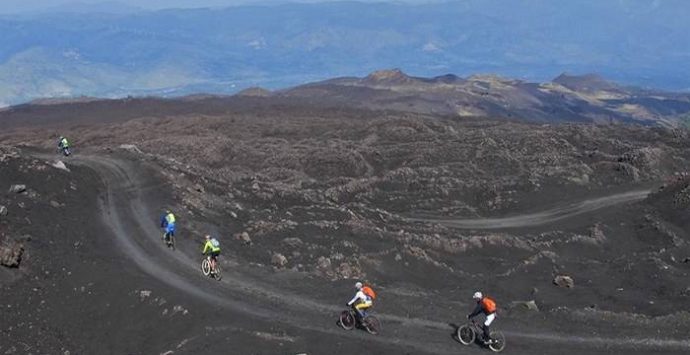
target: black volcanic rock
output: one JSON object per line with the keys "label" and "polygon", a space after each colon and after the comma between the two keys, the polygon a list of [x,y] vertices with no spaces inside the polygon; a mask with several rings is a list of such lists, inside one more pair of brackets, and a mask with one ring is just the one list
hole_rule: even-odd
{"label": "black volcanic rock", "polygon": [[[414,112],[409,104],[438,109],[450,100],[456,110],[492,103],[504,111],[522,114],[545,102],[557,106],[558,96],[547,87],[482,76],[480,88],[468,92],[466,85],[478,83],[407,85],[405,96],[391,90],[344,84],[308,88],[313,96],[228,97],[193,100],[134,99],[20,108],[1,113],[0,141],[26,147],[25,158],[0,158],[0,187],[22,182],[45,198],[29,198],[29,194],[3,194],[1,204],[18,207],[0,221],[0,237],[31,234],[20,269],[0,268],[0,296],[4,301],[0,354],[40,337],[32,352],[100,353],[106,344],[113,353],[161,353],[177,344],[181,353],[221,352],[231,348],[239,353],[298,353],[308,349],[317,353],[454,353],[459,349],[444,331],[448,323],[471,311],[471,294],[479,289],[496,298],[504,308],[517,300],[536,300],[540,314],[505,308],[500,327],[515,334],[542,332],[567,340],[577,336],[577,348],[559,347],[565,355],[578,354],[601,345],[601,339],[653,339],[626,350],[631,354],[665,353],[664,340],[676,347],[688,332],[687,313],[680,311],[687,303],[687,264],[672,262],[687,258],[689,184],[669,184],[664,192],[644,199],[649,189],[690,166],[690,143],[684,130],[634,125],[538,124],[509,120]],[[375,310],[386,323],[385,342],[338,342],[349,335],[336,329],[333,304],[344,303],[353,291],[354,278],[375,285],[380,296]],[[217,234],[224,248],[219,261],[228,271],[221,282],[209,282],[195,267],[203,234]],[[176,206],[180,231],[175,252],[164,248],[157,222],[162,206]],[[55,158],[53,137],[57,131],[77,138],[80,149],[66,162],[71,173],[45,164]],[[530,354],[543,348],[543,339],[521,338],[516,353]],[[551,286],[556,274],[573,276],[578,286],[569,290]],[[279,333],[293,340],[273,342],[256,333]],[[373,107],[352,105],[355,94]],[[317,95],[321,91],[338,94],[339,101]],[[49,201],[59,201],[70,208],[51,208]],[[332,332],[313,328],[314,324],[334,327]],[[648,333],[652,326],[668,337]],[[471,101],[480,91],[486,101]],[[553,104],[536,94],[543,90]]]}
{"label": "black volcanic rock", "polygon": [[22,243],[16,241],[10,240],[0,245],[0,265],[8,267],[18,267],[21,261],[21,258],[24,251],[24,247]]}

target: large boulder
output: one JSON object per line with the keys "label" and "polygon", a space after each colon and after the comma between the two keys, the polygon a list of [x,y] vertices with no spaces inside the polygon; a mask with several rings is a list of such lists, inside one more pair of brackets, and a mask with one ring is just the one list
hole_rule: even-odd
{"label": "large boulder", "polygon": [[26,191],[26,185],[20,184],[14,184],[16,185],[11,185],[9,191],[11,193],[21,193]]}
{"label": "large boulder", "polygon": [[23,248],[23,244],[15,241],[11,241],[0,244],[0,265],[8,267],[13,267],[15,268],[19,266],[24,249]]}
{"label": "large boulder", "polygon": [[321,256],[317,259],[316,264],[316,269],[324,273],[326,273],[330,271],[332,264],[332,263],[329,257]]}
{"label": "large boulder", "polygon": [[558,275],[554,278],[553,283],[556,285],[560,287],[569,288],[573,288],[574,286],[574,281],[572,277],[564,275]]}
{"label": "large boulder", "polygon": [[51,164],[52,167],[69,172],[70,172],[70,169],[65,165],[63,161],[62,161],[59,160],[52,163]]}
{"label": "large boulder", "polygon": [[534,300],[529,300],[531,301],[515,301],[511,303],[512,309],[519,310],[533,311],[538,312],[540,311],[538,306]]}
{"label": "large boulder", "polygon": [[246,245],[250,245],[252,244],[252,240],[249,235],[246,231],[243,232],[237,235],[237,239],[241,241],[242,243]]}
{"label": "large boulder", "polygon": [[285,267],[286,266],[288,262],[287,258],[283,255],[279,253],[274,253],[272,256],[271,260],[271,264],[279,268]]}

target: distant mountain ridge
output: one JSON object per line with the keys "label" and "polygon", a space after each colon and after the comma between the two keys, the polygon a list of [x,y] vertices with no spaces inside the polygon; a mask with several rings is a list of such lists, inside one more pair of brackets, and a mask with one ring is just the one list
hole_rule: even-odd
{"label": "distant mountain ridge", "polygon": [[[551,82],[535,83],[492,75],[474,75],[465,79],[452,74],[428,78],[409,76],[399,69],[376,71],[362,78],[350,77],[333,79],[299,86],[274,92],[270,95],[285,97],[319,98],[343,103],[351,106],[435,114],[465,116],[482,116],[545,122],[616,122],[671,126],[681,125],[690,113],[690,94],[682,94],[620,86],[595,74],[577,75],[561,74]],[[263,96],[268,95],[266,91],[262,91]]]}
{"label": "distant mountain ridge", "polygon": [[40,116],[71,110],[70,105],[77,107],[119,106],[126,103],[133,115],[166,115],[166,110],[187,111],[201,108],[210,115],[222,113],[235,106],[251,105],[259,107],[285,107],[351,109],[421,114],[448,118],[485,118],[544,123],[571,123],[638,124],[652,126],[677,127],[690,125],[690,94],[669,92],[622,86],[591,74],[579,76],[562,74],[550,82],[537,83],[491,75],[475,75],[465,78],[450,74],[427,78],[407,75],[400,69],[376,71],[362,77],[341,77],[273,91],[259,87],[246,88],[231,96],[212,94],[195,94],[177,98],[150,97],[109,100],[86,97],[71,99],[42,99],[4,109],[7,113],[40,112]]}
{"label": "distant mountain ridge", "polygon": [[[180,96],[200,92],[231,94],[250,87],[282,88],[339,76],[361,76],[381,68],[401,68],[418,76],[431,77],[450,72],[464,77],[474,73],[491,73],[533,81],[546,81],[562,72],[579,73],[595,72],[624,84],[675,90],[690,89],[690,44],[687,40],[690,29],[690,2],[677,0],[601,1],[555,2],[551,0],[529,0],[530,6],[507,6],[503,0],[466,0],[424,4],[339,2],[300,4],[237,6],[223,9],[185,9],[154,11],[135,11],[112,4],[104,6],[74,6],[71,13],[0,15],[0,105],[17,104],[39,98],[62,98],[92,96],[111,98],[138,95]],[[579,31],[564,30],[564,24]]]}

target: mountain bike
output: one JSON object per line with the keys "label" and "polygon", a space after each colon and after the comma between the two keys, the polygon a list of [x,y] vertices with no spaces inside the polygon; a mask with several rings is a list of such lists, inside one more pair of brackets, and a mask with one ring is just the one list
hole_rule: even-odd
{"label": "mountain bike", "polygon": [[165,233],[163,239],[166,244],[170,249],[175,250],[175,236],[169,233]]}
{"label": "mountain bike", "polygon": [[473,319],[471,322],[458,328],[456,333],[458,341],[464,345],[469,345],[475,342],[477,342],[495,352],[501,352],[505,347],[505,336],[499,331],[492,331],[490,335],[490,339],[487,341],[477,339],[477,334],[483,334],[482,326]]}
{"label": "mountain bike", "polygon": [[215,265],[215,270],[211,270],[211,257],[210,255],[202,259],[201,266],[202,273],[206,276],[213,278],[214,278],[218,281],[220,281],[222,277],[220,264],[217,259]]}
{"label": "mountain bike", "polygon": [[71,148],[69,147],[64,148],[60,147],[57,148],[57,153],[60,154],[65,155],[63,156],[67,157],[71,155]]}
{"label": "mountain bike", "polygon": [[[358,321],[357,320],[356,311],[351,308],[340,313],[340,317],[338,323],[342,328],[346,330],[350,330],[354,329],[357,325]],[[374,316],[368,315],[366,312],[364,316],[359,324],[369,333],[375,335],[379,334],[381,326],[380,321]]]}

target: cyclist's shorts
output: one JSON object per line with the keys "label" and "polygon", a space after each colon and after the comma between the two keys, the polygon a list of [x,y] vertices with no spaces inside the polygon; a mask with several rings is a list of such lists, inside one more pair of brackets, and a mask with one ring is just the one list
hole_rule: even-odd
{"label": "cyclist's shorts", "polygon": [[216,258],[220,255],[220,250],[218,251],[211,251],[210,254],[211,257]]}
{"label": "cyclist's shorts", "polygon": [[168,224],[166,227],[166,233],[172,235],[174,235],[175,231],[175,225],[173,224]]}

